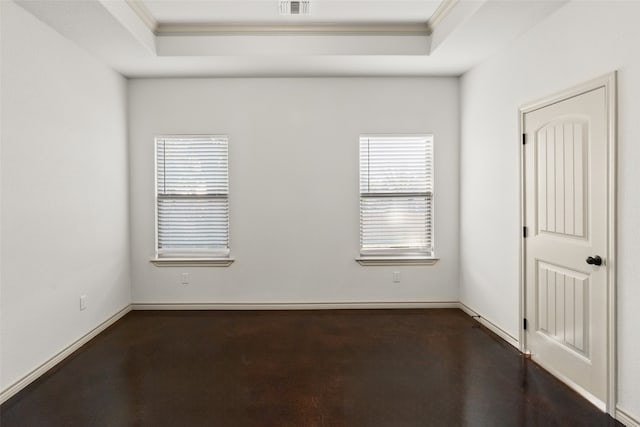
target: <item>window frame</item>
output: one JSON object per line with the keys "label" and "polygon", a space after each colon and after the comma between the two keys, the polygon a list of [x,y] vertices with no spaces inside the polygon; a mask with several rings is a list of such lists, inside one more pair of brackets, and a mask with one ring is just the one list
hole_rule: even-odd
{"label": "window frame", "polygon": [[[155,255],[150,261],[157,266],[228,266],[235,261],[231,256],[230,209],[230,172],[229,149],[229,137],[225,134],[169,134],[155,136],[153,145],[154,167],[154,229],[155,245],[154,249]],[[186,139],[198,139],[225,140],[227,152],[227,192],[226,196],[211,195],[211,198],[226,198],[228,207],[227,212],[227,249],[198,249],[164,250],[160,249],[159,228],[159,202],[161,198],[159,193],[158,176],[159,169],[158,160],[158,145],[160,140],[172,140]],[[191,197],[187,195],[175,198],[194,199],[203,199],[207,197],[197,196]]]}
{"label": "window frame", "polygon": [[[359,255],[355,260],[362,265],[433,265],[440,259],[435,256],[435,190],[436,186],[435,179],[435,136],[431,133],[409,134],[360,134],[358,140],[358,190],[359,238]],[[383,139],[402,138],[424,138],[431,146],[431,163],[430,167],[431,173],[430,179],[431,189],[425,192],[369,193],[370,195],[364,197],[376,197],[376,195],[383,197],[398,198],[416,196],[430,198],[431,217],[430,230],[431,251],[422,251],[411,248],[395,248],[363,249],[362,244],[363,235],[362,212],[362,203],[363,193],[360,186],[361,176],[361,159],[360,155],[361,143],[362,139],[375,139],[377,138]]]}

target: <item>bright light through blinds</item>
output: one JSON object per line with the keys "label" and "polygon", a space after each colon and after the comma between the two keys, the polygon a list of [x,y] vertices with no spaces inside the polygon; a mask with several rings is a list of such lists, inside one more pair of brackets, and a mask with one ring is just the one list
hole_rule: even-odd
{"label": "bright light through blinds", "polygon": [[157,250],[159,255],[179,256],[184,255],[217,256],[225,256],[229,254],[228,160],[228,142],[226,137],[164,137],[156,138],[157,227]]}
{"label": "bright light through blinds", "polygon": [[360,140],[360,221],[361,251],[362,255],[433,255],[432,232],[433,178],[433,136],[399,136],[395,137],[363,136]]}

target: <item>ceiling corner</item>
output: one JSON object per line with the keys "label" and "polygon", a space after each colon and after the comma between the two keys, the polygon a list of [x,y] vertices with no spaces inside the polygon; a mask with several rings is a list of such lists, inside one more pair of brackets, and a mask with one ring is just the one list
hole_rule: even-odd
{"label": "ceiling corner", "polygon": [[159,24],[155,18],[144,4],[144,3],[138,0],[124,0],[125,2],[130,8],[146,26],[152,33],[156,34]]}

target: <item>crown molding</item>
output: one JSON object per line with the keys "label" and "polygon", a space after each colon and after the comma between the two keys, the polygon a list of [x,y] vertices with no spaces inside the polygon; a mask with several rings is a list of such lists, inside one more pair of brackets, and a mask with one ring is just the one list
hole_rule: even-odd
{"label": "crown molding", "polygon": [[429,19],[426,24],[429,29],[429,34],[431,34],[439,24],[450,12],[459,0],[443,0],[431,17]]}
{"label": "crown molding", "polygon": [[139,18],[147,27],[150,31],[157,35],[157,29],[159,24],[148,9],[143,3],[142,1],[136,0],[125,0],[126,4],[134,11]]}
{"label": "crown molding", "polygon": [[427,36],[432,33],[427,23],[401,23],[397,24],[377,23],[319,23],[297,24],[257,24],[247,23],[215,24],[211,23],[199,24],[167,24],[159,23],[155,32],[157,36],[200,36],[223,35],[414,35]]}
{"label": "crown molding", "polygon": [[430,36],[436,27],[453,8],[459,0],[443,0],[429,20],[425,22],[403,23],[323,23],[293,24],[271,23],[264,24],[244,23],[164,23],[158,22],[141,0],[125,0],[126,4],[132,9],[143,23],[157,36],[195,36],[230,35],[347,35],[420,36]]}

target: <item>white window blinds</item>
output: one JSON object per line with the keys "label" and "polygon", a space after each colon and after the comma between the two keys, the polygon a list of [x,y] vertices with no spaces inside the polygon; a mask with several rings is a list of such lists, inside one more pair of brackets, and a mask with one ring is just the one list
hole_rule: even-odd
{"label": "white window blinds", "polygon": [[433,136],[361,136],[360,141],[360,242],[362,255],[433,255],[432,229],[433,195]]}
{"label": "white window blinds", "polygon": [[225,256],[229,255],[228,156],[228,141],[226,137],[207,137],[156,137],[157,232],[157,251],[159,256],[179,256],[183,255],[208,256]]}

